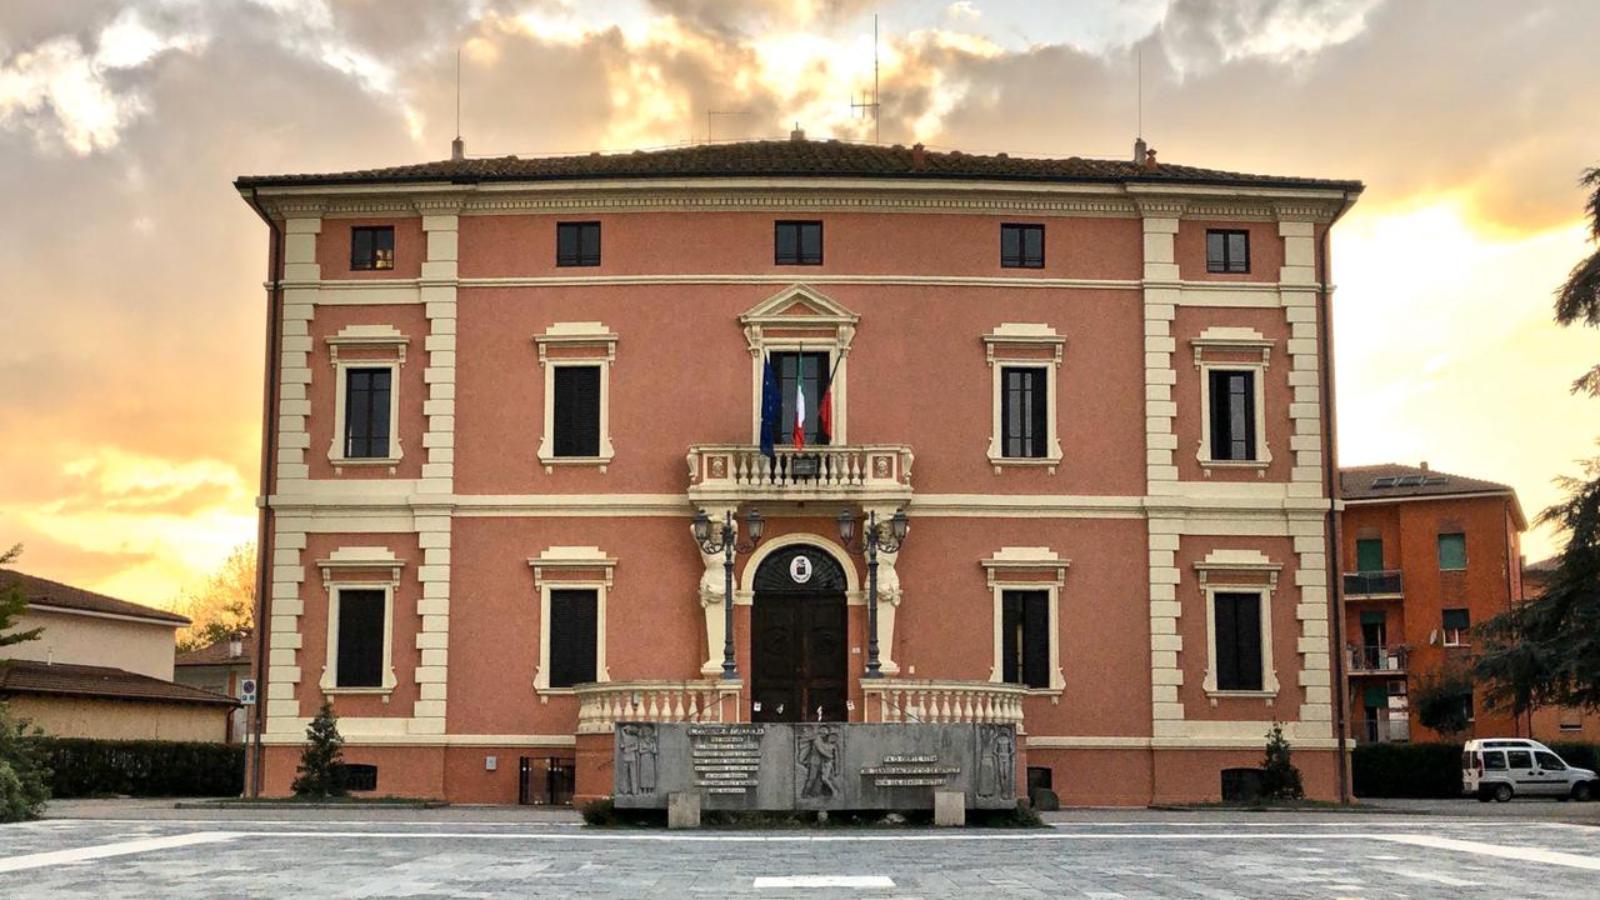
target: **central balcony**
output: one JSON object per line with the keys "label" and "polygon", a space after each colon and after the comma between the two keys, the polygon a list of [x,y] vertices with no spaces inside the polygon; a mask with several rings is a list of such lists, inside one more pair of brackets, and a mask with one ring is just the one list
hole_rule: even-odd
{"label": "central balcony", "polygon": [[690,500],[703,506],[720,502],[833,500],[863,503],[902,504],[912,496],[911,473],[913,454],[908,446],[886,444],[808,447],[801,451],[789,446],[775,448],[774,458],[766,457],[756,445],[691,445],[687,456]]}
{"label": "central balcony", "polygon": [[1351,645],[1347,647],[1350,674],[1355,675],[1370,674],[1397,675],[1406,673],[1408,649],[1405,645],[1389,646],[1367,646]]}
{"label": "central balcony", "polygon": [[1379,599],[1402,598],[1403,592],[1401,570],[1380,570],[1378,571],[1348,572],[1343,575],[1344,594],[1349,599]]}

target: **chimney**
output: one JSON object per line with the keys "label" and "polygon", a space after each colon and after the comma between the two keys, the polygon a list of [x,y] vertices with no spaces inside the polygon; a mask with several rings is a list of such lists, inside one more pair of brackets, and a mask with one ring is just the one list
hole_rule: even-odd
{"label": "chimney", "polygon": [[465,159],[464,150],[464,140],[458,136],[451,142],[451,157],[452,161],[461,161]]}
{"label": "chimney", "polygon": [[1425,473],[1430,471],[1428,462],[1425,460],[1420,463],[1419,468]]}
{"label": "chimney", "polygon": [[793,142],[804,142],[806,139],[805,133],[796,122],[790,136],[790,140]]}
{"label": "chimney", "polygon": [[1138,137],[1134,143],[1133,162],[1137,164],[1141,163],[1145,160],[1148,147],[1147,143],[1142,137]]}
{"label": "chimney", "polygon": [[925,168],[925,154],[924,145],[920,142],[913,145],[912,150],[912,167],[914,171],[923,171]]}
{"label": "chimney", "polygon": [[228,649],[230,659],[236,659],[242,656],[243,646],[242,635],[236,633],[230,637]]}
{"label": "chimney", "polygon": [[1152,148],[1146,151],[1141,167],[1147,171],[1153,171],[1158,169],[1159,165],[1157,161],[1157,151]]}

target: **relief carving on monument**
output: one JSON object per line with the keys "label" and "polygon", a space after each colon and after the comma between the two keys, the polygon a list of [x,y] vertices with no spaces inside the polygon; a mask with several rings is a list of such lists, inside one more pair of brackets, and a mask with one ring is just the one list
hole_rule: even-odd
{"label": "relief carving on monument", "polygon": [[653,794],[656,790],[658,766],[658,739],[655,725],[647,724],[627,723],[619,726],[616,760],[617,771],[617,790],[618,794],[637,795]]}
{"label": "relief carving on monument", "polygon": [[978,725],[978,775],[977,792],[979,797],[990,798],[1009,798],[1014,796],[1014,782],[1016,759],[1016,748],[1014,732],[1011,726],[988,724]]}
{"label": "relief carving on monument", "polygon": [[796,726],[795,760],[797,765],[797,786],[800,800],[822,803],[830,802],[841,797],[840,769],[843,761],[843,730],[838,724]]}

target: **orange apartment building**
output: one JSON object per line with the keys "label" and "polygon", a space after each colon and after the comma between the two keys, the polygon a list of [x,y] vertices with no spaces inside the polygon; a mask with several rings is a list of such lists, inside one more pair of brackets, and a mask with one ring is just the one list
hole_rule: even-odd
{"label": "orange apartment building", "polygon": [[[270,227],[260,635],[264,793],[287,792],[308,720],[326,696],[340,712],[346,757],[378,793],[510,804],[547,773],[574,771],[579,799],[610,793],[615,721],[1000,721],[1020,726],[1019,769],[1072,804],[1214,800],[1222,768],[1257,765],[1270,723],[1283,721],[1313,797],[1338,795],[1342,711],[1335,699],[1336,602],[1328,583],[1334,524],[1327,232],[1362,190],[1358,182],[1256,176],[1136,160],[1030,159],[808,140],[794,139],[578,157],[466,159],[334,174],[240,177],[235,186]],[[875,566],[860,545],[876,536]]]}

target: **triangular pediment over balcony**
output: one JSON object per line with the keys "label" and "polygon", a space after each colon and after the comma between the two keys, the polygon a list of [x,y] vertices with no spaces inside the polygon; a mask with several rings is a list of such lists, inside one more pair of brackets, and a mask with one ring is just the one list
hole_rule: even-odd
{"label": "triangular pediment over balcony", "polygon": [[804,284],[795,284],[758,303],[740,316],[752,352],[760,352],[767,339],[775,338],[810,340],[834,345],[842,350],[847,349],[860,316],[830,297]]}

